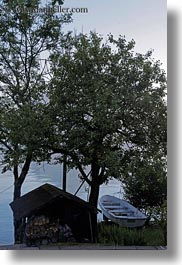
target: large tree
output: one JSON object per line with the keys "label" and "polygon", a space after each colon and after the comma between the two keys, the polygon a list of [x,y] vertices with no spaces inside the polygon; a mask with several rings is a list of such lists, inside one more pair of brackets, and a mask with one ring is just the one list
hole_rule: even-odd
{"label": "large tree", "polygon": [[[52,113],[51,117],[54,121],[54,134],[51,139],[54,151],[67,155],[68,163],[76,167],[80,170],[82,177],[91,187],[89,201],[93,206],[97,207],[100,185],[105,182],[111,177],[121,178],[125,172],[126,168],[133,158],[144,155],[150,157],[157,152],[165,153],[166,149],[166,106],[165,102],[166,86],[166,80],[165,73],[161,68],[160,62],[153,60],[151,50],[145,54],[134,53],[135,41],[127,42],[125,38],[121,36],[116,40],[110,34],[105,44],[102,38],[95,33],[91,32],[90,35],[85,35],[73,36],[69,33],[64,42],[64,49],[58,50],[52,54],[51,70],[54,75],[49,87],[50,111]],[[85,166],[90,166],[91,170],[91,178],[88,178],[85,171]]]}
{"label": "large tree", "polygon": [[47,123],[46,108],[45,85],[50,76],[48,60],[49,51],[53,50],[62,37],[61,28],[63,24],[70,22],[70,15],[60,15],[47,12],[37,13],[32,11],[42,2],[35,0],[28,1],[17,0],[15,1],[0,1],[0,9],[1,13],[0,18],[0,151],[3,156],[2,165],[3,163],[3,173],[7,170],[12,169],[14,176],[14,200],[21,195],[21,188],[27,174],[32,161],[44,160],[45,150],[42,149],[42,145],[47,135],[49,135]]}

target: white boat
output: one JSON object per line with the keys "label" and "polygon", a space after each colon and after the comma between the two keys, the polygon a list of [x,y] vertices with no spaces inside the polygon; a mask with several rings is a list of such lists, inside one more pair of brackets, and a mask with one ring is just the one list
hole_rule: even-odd
{"label": "white boat", "polygon": [[113,196],[107,195],[105,195],[100,198],[99,203],[101,209],[104,216],[108,219],[114,223],[121,225],[119,226],[128,227],[141,227],[145,224],[147,217],[147,216],[136,208],[126,201]]}

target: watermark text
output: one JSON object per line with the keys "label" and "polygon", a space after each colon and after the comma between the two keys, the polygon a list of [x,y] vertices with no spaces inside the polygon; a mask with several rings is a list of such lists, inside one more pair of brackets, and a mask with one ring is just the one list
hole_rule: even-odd
{"label": "watermark text", "polygon": [[43,13],[58,13],[69,14],[82,13],[84,14],[89,13],[89,9],[85,7],[66,7],[59,5],[55,5],[57,6],[38,6],[34,8],[30,8],[23,6],[17,6],[11,9],[9,8],[4,8],[3,12],[10,12],[13,10],[18,13],[26,13],[31,14],[38,13],[36,14]]}

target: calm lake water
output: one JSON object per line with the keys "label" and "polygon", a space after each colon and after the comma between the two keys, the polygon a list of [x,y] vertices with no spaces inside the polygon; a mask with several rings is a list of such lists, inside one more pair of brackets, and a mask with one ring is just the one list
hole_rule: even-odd
{"label": "calm lake water", "polygon": [[[13,174],[9,171],[3,174],[0,174],[0,245],[13,244],[14,240],[13,235],[13,223],[12,212],[9,204],[12,200],[13,192]],[[62,166],[58,165],[50,165],[43,163],[40,165],[33,163],[30,168],[29,174],[28,174],[25,182],[22,188],[22,195],[46,183],[52,184],[62,189]],[[121,197],[121,183],[115,179],[111,179],[107,185],[101,185],[99,197],[105,194],[108,194]],[[67,176],[67,191],[73,194],[76,192],[81,183],[80,179],[78,177],[79,172],[75,170],[71,170]],[[84,184],[78,193],[77,196],[87,201],[88,197],[88,185]],[[97,219],[101,220],[103,215],[99,214]]]}

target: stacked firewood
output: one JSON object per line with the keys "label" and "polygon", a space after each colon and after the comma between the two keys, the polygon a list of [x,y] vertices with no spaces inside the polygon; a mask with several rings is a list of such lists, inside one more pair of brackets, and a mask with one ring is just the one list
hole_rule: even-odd
{"label": "stacked firewood", "polygon": [[72,232],[71,228],[66,224],[62,225],[60,225],[59,228],[59,241],[62,242],[62,241],[65,242],[74,242],[76,241]]}
{"label": "stacked firewood", "polygon": [[62,225],[59,224],[59,219],[54,220],[52,221],[47,217],[43,215],[39,216],[36,216],[30,219],[27,224],[26,226],[25,233],[26,241],[27,245],[31,245],[33,244],[38,245],[43,244],[47,244],[51,242],[53,243],[60,242],[75,241],[75,239],[72,232],[70,227],[66,224]]}

